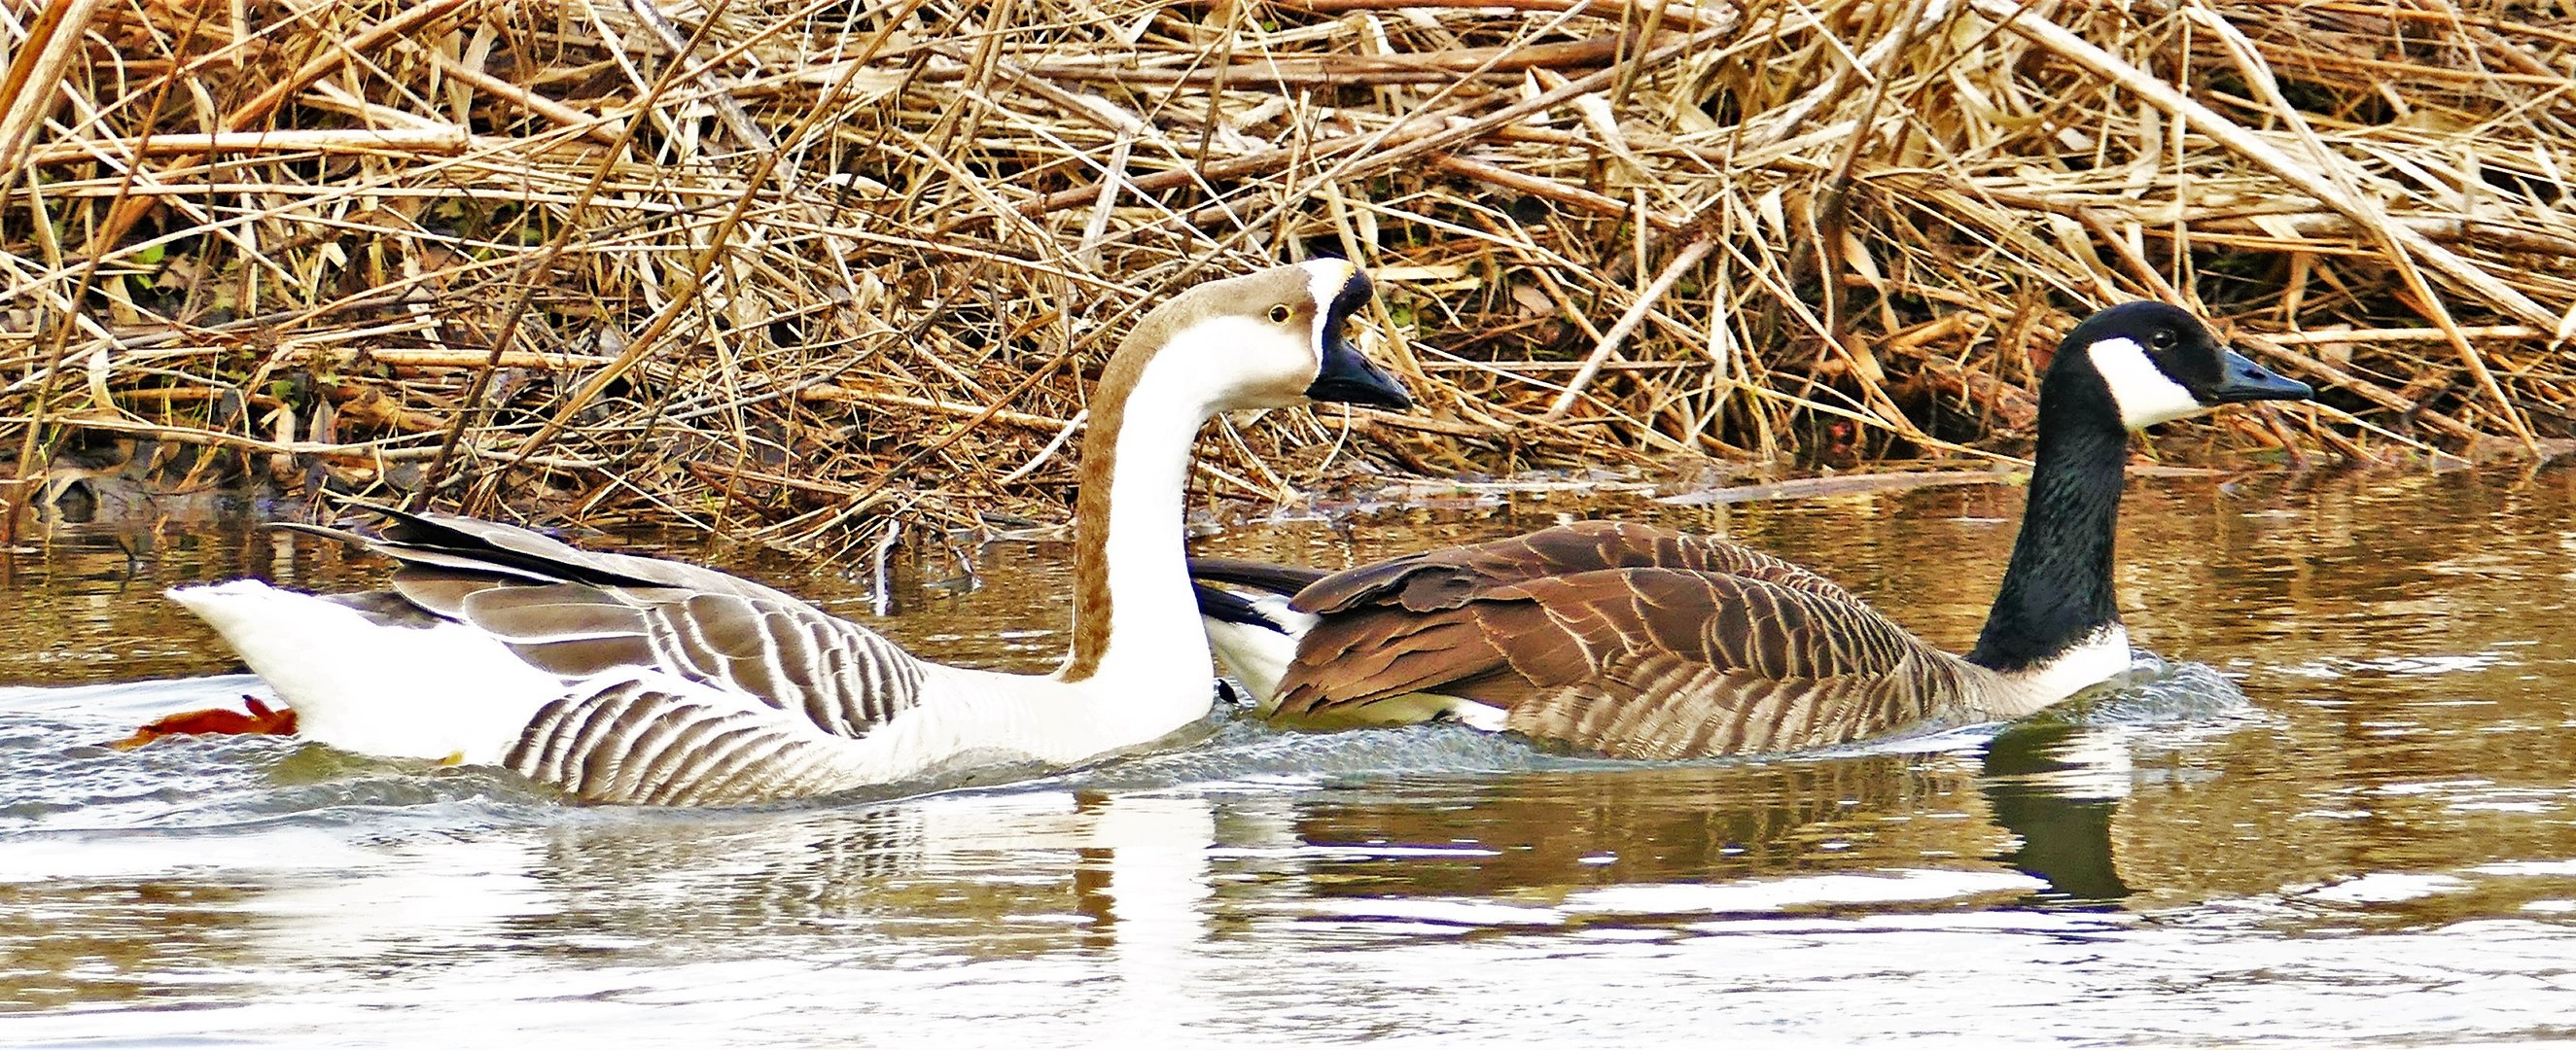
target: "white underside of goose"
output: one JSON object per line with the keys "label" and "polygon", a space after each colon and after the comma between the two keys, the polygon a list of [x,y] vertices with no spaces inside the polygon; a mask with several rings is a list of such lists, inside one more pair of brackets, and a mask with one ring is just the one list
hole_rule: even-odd
{"label": "white underside of goose", "polygon": [[1294,610],[1285,596],[1267,594],[1241,595],[1263,616],[1286,628],[1286,632],[1268,627],[1210,618],[1203,623],[1213,654],[1225,672],[1243,685],[1260,706],[1259,714],[1268,715],[1276,702],[1280,685],[1295,654],[1298,639],[1314,624],[1314,616]]}
{"label": "white underside of goose", "polygon": [[2127,672],[2132,662],[2132,652],[2125,626],[2115,622],[2101,627],[2042,664],[2020,672],[1999,674],[2007,688],[1988,695],[1986,709],[1975,712],[2000,721],[2028,716],[2078,692]]}
{"label": "white underside of goose", "polygon": [[1162,675],[1159,681],[1101,677],[1077,683],[921,662],[923,694],[934,698],[853,739],[825,732],[800,713],[782,710],[744,691],[689,680],[654,668],[632,666],[572,680],[533,667],[487,633],[455,622],[418,627],[377,624],[346,605],[251,580],[173,589],[168,595],[211,624],[298,715],[298,735],[342,749],[376,756],[501,765],[547,704],[633,682],[662,695],[677,718],[752,718],[809,751],[814,770],[795,793],[806,794],[911,779],[955,768],[1023,762],[1070,765],[1153,742],[1204,716],[1211,696],[1196,675]]}
{"label": "white underside of goose", "polygon": [[488,633],[447,621],[420,628],[378,624],[348,606],[245,578],[212,585],[172,588],[167,595],[211,625],[298,715],[298,734],[345,750],[382,756],[497,763],[538,709],[565,692],[566,680],[530,666]]}

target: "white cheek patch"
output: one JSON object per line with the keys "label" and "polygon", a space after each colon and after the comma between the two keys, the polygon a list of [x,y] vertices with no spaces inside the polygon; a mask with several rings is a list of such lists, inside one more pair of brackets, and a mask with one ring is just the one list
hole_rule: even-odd
{"label": "white cheek patch", "polygon": [[2166,375],[2135,342],[2120,337],[2091,343],[2087,350],[2097,372],[2102,376],[2118,408],[2125,428],[2134,431],[2156,423],[2190,416],[2208,410],[2189,391]]}

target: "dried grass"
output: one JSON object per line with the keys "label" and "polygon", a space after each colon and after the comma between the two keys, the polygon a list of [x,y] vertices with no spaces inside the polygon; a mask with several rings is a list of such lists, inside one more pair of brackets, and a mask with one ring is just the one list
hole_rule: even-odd
{"label": "dried grass", "polygon": [[1382,276],[1381,347],[1428,403],[1421,415],[1279,413],[1210,441],[1200,478],[1216,495],[1271,500],[1367,460],[1425,474],[1581,463],[1852,461],[2010,452],[2028,432],[2033,353],[2092,306],[2146,296],[2184,302],[2238,326],[2273,364],[2329,390],[2319,407],[2231,414],[2182,434],[2226,447],[2367,457],[2542,445],[2576,431],[2576,284],[2567,174],[2576,170],[2576,20],[2522,6],[2470,12],[2424,3],[1598,2],[887,0],[269,2],[18,0],[0,28],[11,53],[0,87],[1,433],[22,450],[23,504],[141,455],[164,484],[203,485],[248,472],[302,490],[429,491],[439,504],[705,524],[793,545],[836,536],[894,506],[1043,510],[1064,497],[1085,377],[1135,314],[1187,282],[1317,253],[1355,256]]}

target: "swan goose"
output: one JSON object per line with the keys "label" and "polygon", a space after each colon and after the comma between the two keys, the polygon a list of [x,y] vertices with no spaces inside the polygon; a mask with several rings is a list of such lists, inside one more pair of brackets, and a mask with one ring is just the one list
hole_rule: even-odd
{"label": "swan goose", "polygon": [[1411,406],[1403,387],[1348,343],[1342,328],[1372,295],[1366,275],[1343,260],[1319,260],[1194,286],[1146,315],[1107,362],[1094,394],[1079,467],[1070,655],[1053,674],[1020,676],[919,660],[873,632],[779,591],[713,569],[647,557],[585,551],[518,527],[450,515],[392,512],[374,537],[304,527],[365,545],[400,562],[390,591],[320,597],[246,580],[171,589],[169,596],[211,624],[292,710],[251,718],[354,753],[504,766],[589,803],[727,804],[819,794],[995,764],[1073,765],[1150,744],[1205,716],[1212,698],[1209,653],[1184,565],[1184,489],[1197,430],[1216,413],[1332,401],[1402,409]]}
{"label": "swan goose", "polygon": [[1776,557],[1722,541],[1642,525],[1586,522],[1496,541],[1417,553],[1334,573],[1240,561],[1194,560],[1193,575],[1245,591],[1201,587],[1201,601],[1220,664],[1252,693],[1257,711],[1277,723],[1317,728],[1406,723],[1442,717],[1619,757],[1679,758],[1810,750],[1928,724],[2002,721],[2033,713],[2126,670],[2131,654],[2112,588],[2114,528],[2131,431],[2233,402],[2307,398],[2311,391],[2222,346],[2196,317],[2166,304],[2139,301],[2099,311],[2067,334],[2041,382],[2036,456],[2023,524],[1979,643],[1963,659],[1929,646],[1828,579]]}

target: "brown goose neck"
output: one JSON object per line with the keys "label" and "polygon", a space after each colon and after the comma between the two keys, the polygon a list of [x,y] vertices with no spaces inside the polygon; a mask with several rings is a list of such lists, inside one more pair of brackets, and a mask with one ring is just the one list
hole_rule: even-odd
{"label": "brown goose neck", "polygon": [[1096,673],[1107,650],[1115,606],[1109,582],[1109,539],[1119,438],[1126,422],[1126,402],[1134,387],[1135,369],[1120,371],[1113,366],[1095,391],[1081,445],[1074,518],[1072,641],[1069,657],[1059,677],[1077,681]]}

